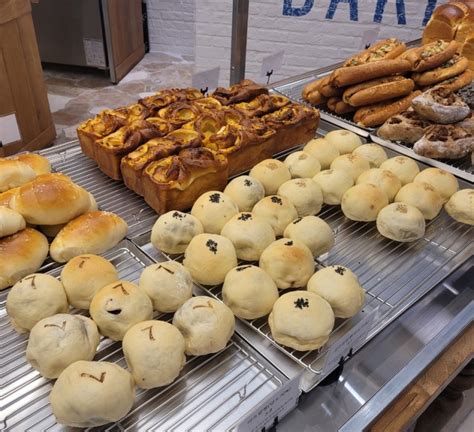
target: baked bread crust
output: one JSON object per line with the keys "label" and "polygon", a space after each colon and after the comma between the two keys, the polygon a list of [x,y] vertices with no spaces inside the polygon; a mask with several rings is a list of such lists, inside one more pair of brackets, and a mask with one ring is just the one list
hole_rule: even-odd
{"label": "baked bread crust", "polygon": [[335,113],[340,115],[353,112],[357,109],[355,107],[345,102],[338,97],[332,97],[327,100],[327,107],[330,111],[335,112]]}
{"label": "baked bread crust", "polygon": [[261,85],[256,83],[251,80],[246,79],[237,84],[233,85],[228,88],[218,87],[211,96],[220,101],[222,105],[226,106],[227,105],[248,101],[256,97],[261,94],[268,94],[268,89]]}
{"label": "baked bread crust", "polygon": [[474,72],[468,69],[461,74],[444,81],[440,82],[438,85],[448,89],[454,92],[459,90],[471,84],[474,77]]}
{"label": "baked bread crust", "polygon": [[389,38],[377,42],[367,49],[358,54],[347,59],[344,64],[345,67],[358,65],[380,60],[393,59],[399,57],[402,53],[406,51],[406,47],[405,43],[395,38]]}
{"label": "baked bread crust", "polygon": [[380,137],[392,141],[400,141],[406,144],[412,144],[419,140],[424,134],[426,128],[432,124],[431,122],[420,117],[413,109],[409,110],[391,117],[378,129],[377,134]]}
{"label": "baked bread crust", "polygon": [[436,84],[448,79],[459,75],[467,69],[469,64],[467,58],[459,55],[455,54],[451,59],[434,69],[419,73],[413,73],[412,78],[418,86],[428,86]]}
{"label": "baked bread crust", "polygon": [[452,41],[448,42],[443,40],[437,40],[437,41],[427,44],[421,47],[413,48],[402,54],[400,58],[410,61],[411,66],[411,70],[415,72],[421,72],[438,67],[452,58],[460,46],[456,41]]}

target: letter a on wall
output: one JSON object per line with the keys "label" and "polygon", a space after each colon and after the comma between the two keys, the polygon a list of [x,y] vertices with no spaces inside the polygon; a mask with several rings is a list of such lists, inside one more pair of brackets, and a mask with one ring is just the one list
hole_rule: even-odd
{"label": "letter a on wall", "polygon": [[292,16],[303,16],[309,13],[311,10],[314,4],[314,0],[305,0],[304,5],[301,7],[293,7],[293,0],[284,0],[283,7],[283,15]]}
{"label": "letter a on wall", "polygon": [[331,0],[325,19],[333,19],[334,15],[339,4],[340,3],[349,3],[350,7],[350,20],[353,21],[358,21],[358,1],[356,0]]}

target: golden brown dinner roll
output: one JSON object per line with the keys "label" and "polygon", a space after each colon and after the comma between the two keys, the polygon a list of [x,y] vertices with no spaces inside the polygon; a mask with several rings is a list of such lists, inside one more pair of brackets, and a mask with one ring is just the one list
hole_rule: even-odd
{"label": "golden brown dinner roll", "polygon": [[26,221],[31,224],[46,225],[55,225],[68,222],[72,219],[87,211],[91,203],[89,195],[86,191],[72,182],[67,176],[60,174],[47,174],[36,177],[36,179],[20,187],[16,193],[10,200],[10,207],[23,215]]}
{"label": "golden brown dinner roll", "polygon": [[231,270],[226,277],[222,289],[222,295],[224,303],[228,306],[237,317],[250,320],[265,316],[271,312],[273,305],[278,298],[278,290],[276,284],[268,274],[262,269],[258,267],[250,265],[241,265]]}
{"label": "golden brown dinner roll", "polygon": [[0,239],[0,290],[10,286],[14,284],[22,278],[39,270],[48,254],[48,242],[45,236],[32,228],[27,228],[14,234]]}
{"label": "golden brown dinner roll", "polygon": [[462,189],[453,194],[447,203],[445,204],[445,208],[448,214],[454,219],[459,222],[466,223],[464,224],[474,225],[474,189]]}
{"label": "golden brown dinner roll", "polygon": [[69,307],[63,285],[55,278],[49,275],[45,274],[34,273],[20,280],[13,286],[8,295],[6,305],[6,309],[13,327],[21,333],[31,330],[36,323],[44,318],[60,313],[66,313]]}
{"label": "golden brown dinner roll", "polygon": [[302,150],[306,152],[317,158],[321,166],[321,169],[328,169],[333,160],[340,155],[339,149],[324,138],[316,138],[318,139],[313,139],[308,142]]}
{"label": "golden brown dinner roll", "polygon": [[151,301],[146,292],[134,284],[123,280],[119,280],[107,285],[99,290],[94,296],[90,305],[90,315],[99,328],[101,334],[113,340],[122,340],[126,332],[135,324],[143,321],[152,319],[153,311],[153,306]]}
{"label": "golden brown dinner roll", "polygon": [[370,168],[377,168],[388,158],[386,153],[384,149],[380,145],[371,143],[372,144],[364,144],[356,148],[353,152],[353,154],[360,156],[364,158],[369,162]]}
{"label": "golden brown dinner roll", "polygon": [[6,159],[0,159],[0,192],[4,192],[10,189],[15,188],[27,183],[36,178],[36,173],[30,166],[25,163],[16,160]]}
{"label": "golden brown dinner roll", "polygon": [[284,232],[284,237],[299,241],[305,244],[311,251],[314,257],[316,257],[328,252],[334,245],[335,241],[333,232],[329,225],[319,217],[313,216],[299,217],[287,226]]}
{"label": "golden brown dinner roll", "polygon": [[286,181],[291,179],[291,175],[286,165],[281,161],[274,159],[266,159],[253,167],[248,175],[260,181],[265,190],[265,195],[269,195],[276,194],[279,187],[282,184]]}
{"label": "golden brown dinner roll", "polygon": [[125,335],[122,344],[123,350],[127,364],[131,372],[138,387],[145,389],[160,387],[170,384],[177,378],[186,361],[185,352],[185,341],[182,335],[178,329],[168,322],[155,320],[149,320],[136,324],[129,329]]}
{"label": "golden brown dinner roll", "polygon": [[286,157],[284,163],[288,168],[293,179],[294,178],[311,178],[315,175],[321,170],[321,166],[318,159],[316,157],[305,151],[298,151],[293,153]]}
{"label": "golden brown dinner roll", "polygon": [[15,211],[7,207],[0,206],[0,237],[4,237],[9,235],[14,234],[22,230],[26,227],[26,223],[22,215]]}
{"label": "golden brown dinner roll", "polygon": [[178,254],[183,253],[193,237],[204,232],[202,224],[196,217],[188,213],[184,213],[179,211],[170,211],[160,216],[153,226],[151,234],[151,242],[155,248],[169,254]]}
{"label": "golden brown dinner roll", "polygon": [[296,178],[283,183],[278,190],[278,196],[286,197],[294,206],[299,217],[314,215],[320,212],[323,202],[323,197],[321,189],[317,183],[310,178]]}
{"label": "golden brown dinner roll", "polygon": [[352,153],[356,148],[362,145],[362,141],[360,137],[354,133],[350,131],[346,130],[335,130],[326,134],[324,138],[332,145],[337,148],[341,156],[342,155],[348,153]]}
{"label": "golden brown dinner roll", "polygon": [[329,169],[330,170],[323,170],[312,178],[319,185],[323,195],[323,203],[331,205],[339,205],[345,192],[354,185],[354,181],[351,175],[345,172],[346,171]]}
{"label": "golden brown dinner roll", "polygon": [[273,338],[276,342],[299,351],[305,351],[314,350],[324,345],[328,340],[331,332],[334,326],[334,314],[328,302],[318,295],[312,292],[299,290],[286,293],[279,298],[275,303],[269,317],[268,321]]}
{"label": "golden brown dinner roll", "polygon": [[174,312],[187,300],[192,297],[193,283],[190,272],[181,264],[175,261],[167,261],[151,265],[145,268],[141,275],[139,283],[139,287],[145,291],[152,301],[154,310],[162,312]]}
{"label": "golden brown dinner roll", "polygon": [[369,162],[364,158],[355,154],[348,153],[340,156],[335,159],[331,164],[331,169],[343,171],[351,175],[354,183],[362,173],[370,168]]}
{"label": "golden brown dinner roll", "polygon": [[75,362],[81,360],[92,360],[95,354],[100,341],[100,337],[97,326],[90,318],[79,315],[64,314],[60,313],[43,319],[36,323],[31,330],[26,351],[26,358],[34,369],[38,370],[43,377],[52,379],[57,378],[66,367]]}
{"label": "golden brown dinner roll", "polygon": [[394,174],[401,180],[402,186],[413,181],[413,180],[419,172],[419,168],[417,164],[414,160],[409,158],[405,156],[395,156],[397,157],[390,158],[383,162],[380,166],[381,169],[388,170]]}
{"label": "golden brown dinner roll", "polygon": [[388,204],[388,199],[386,194],[381,188],[369,183],[362,183],[352,187],[346,191],[342,198],[341,204],[341,208],[345,216],[350,219],[356,221],[361,221],[366,222],[375,221],[380,210]]}
{"label": "golden brown dinner roll", "polygon": [[418,208],[423,215],[425,219],[430,220],[435,218],[439,213],[443,204],[443,200],[436,190],[428,183],[419,182],[421,183],[409,183],[403,186],[397,194],[395,198],[395,202],[402,202]]}
{"label": "golden brown dinner roll", "polygon": [[117,422],[129,412],[135,402],[135,383],[131,374],[116,364],[102,361],[97,362],[80,360],[72,364],[65,369],[54,384],[49,397],[52,411],[58,423],[68,426],[84,428],[99,426],[113,422]]}
{"label": "golden brown dinner roll", "polygon": [[379,213],[377,217],[376,223],[379,233],[388,238],[400,242],[410,242],[422,238],[425,232],[425,220],[422,213],[414,206],[401,202],[396,202],[384,207]]}
{"label": "golden brown dinner roll", "polygon": [[255,204],[265,196],[265,190],[262,184],[258,179],[246,175],[244,176],[240,176],[230,181],[224,190],[224,194],[231,198],[231,199],[238,207],[240,212],[250,212]]}
{"label": "golden brown dinner roll", "polygon": [[254,207],[252,211],[254,215],[264,218],[272,227],[276,236],[281,236],[285,228],[290,222],[298,217],[297,211],[292,203],[285,197],[275,195],[268,196],[259,201]]}
{"label": "golden brown dinner roll", "polygon": [[19,154],[9,159],[17,160],[24,163],[30,166],[38,177],[38,175],[46,174],[51,172],[51,166],[47,158],[35,153],[26,152],[26,153]]}
{"label": "golden brown dinner roll", "polygon": [[423,170],[414,178],[413,183],[427,183],[431,185],[439,194],[443,200],[443,202],[447,202],[452,195],[459,190],[459,185],[456,177],[444,170],[438,168],[434,168],[430,167]]}
{"label": "golden brown dinner roll", "polygon": [[117,270],[113,264],[101,256],[89,254],[83,254],[71,259],[63,268],[61,272],[61,279],[70,305],[79,309],[89,309],[91,300],[98,291],[105,286],[119,279]]}
{"label": "golden brown dinner roll", "polygon": [[200,234],[193,238],[186,249],[184,257],[183,264],[189,271],[194,281],[206,285],[216,285],[222,283],[228,271],[229,271],[237,265],[237,257],[235,249],[231,241],[227,238],[220,235],[210,234]]}
{"label": "golden brown dinner roll", "polygon": [[357,276],[349,269],[345,267],[337,265],[333,265],[320,270],[315,273],[308,282],[307,290],[320,296],[329,303],[334,313],[335,317],[342,318],[349,318],[355,315],[362,309],[365,299],[365,293],[359,282]]}
{"label": "golden brown dinner roll", "polygon": [[314,272],[314,262],[312,254],[309,248],[303,243],[297,240],[285,238],[281,238],[268,246],[263,252],[260,258],[259,265],[262,269],[266,271],[275,282],[279,289],[283,289],[300,287],[304,287]]}
{"label": "golden brown dinner roll", "polygon": [[0,193],[0,206],[10,207],[9,206],[9,204],[12,196],[16,193],[19,188],[12,188],[14,189],[10,189],[7,191]]}
{"label": "golden brown dinner roll", "polygon": [[232,201],[232,199],[223,193],[218,191],[210,191],[201,195],[195,202],[191,210],[191,214],[201,221],[205,232],[213,234],[220,234],[223,227],[239,210],[238,206]]}
{"label": "golden brown dinner roll", "polygon": [[53,259],[58,262],[65,262],[76,256],[84,254],[100,254],[110,249],[118,244],[126,235],[128,227],[124,220],[114,213],[101,211],[86,213],[74,219],[70,222],[60,231],[51,244],[50,250],[50,254]]}
{"label": "golden brown dinner roll", "polygon": [[392,202],[400,189],[402,185],[400,179],[394,174],[391,171],[378,168],[371,168],[360,175],[357,180],[356,184],[366,183],[370,183],[380,188],[384,191],[387,196],[389,202]]}
{"label": "golden brown dinner roll", "polygon": [[219,301],[207,296],[196,296],[188,300],[178,309],[173,318],[173,325],[177,327],[183,335],[185,339],[185,352],[189,355],[204,355],[214,353],[224,349],[234,332],[235,324],[235,319],[231,310],[224,304]]}

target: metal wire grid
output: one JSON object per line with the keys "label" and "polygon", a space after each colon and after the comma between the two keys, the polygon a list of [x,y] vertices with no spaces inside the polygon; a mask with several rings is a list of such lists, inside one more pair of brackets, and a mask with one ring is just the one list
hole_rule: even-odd
{"label": "metal wire grid", "polygon": [[[118,423],[108,425],[94,430],[187,430],[196,428],[226,430],[236,423],[241,415],[247,412],[269,394],[282,385],[283,381],[279,374],[261,361],[260,357],[241,340],[234,337],[223,351],[209,356],[189,357],[178,379],[172,384],[163,388],[147,390],[137,389],[135,405],[131,412]],[[56,422],[49,405],[48,398],[52,385],[51,381],[43,378],[27,363],[25,355],[27,336],[16,333],[10,325],[5,306],[7,293],[2,291],[0,301],[0,336],[2,343],[2,354],[0,362],[0,379],[2,383],[2,429],[11,431],[38,430],[67,430]],[[154,262],[129,241],[124,241],[120,246],[105,255],[117,268],[122,279],[136,282],[143,268]],[[114,362],[126,368],[120,342],[115,342],[102,337],[95,359]],[[46,272],[56,277],[60,275],[62,266]],[[171,313],[155,317],[169,321],[173,318]],[[74,309],[73,313],[86,313]]]}

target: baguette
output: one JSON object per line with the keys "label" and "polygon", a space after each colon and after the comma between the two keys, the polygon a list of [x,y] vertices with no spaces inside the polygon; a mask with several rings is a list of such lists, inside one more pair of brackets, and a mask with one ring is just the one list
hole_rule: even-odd
{"label": "baguette", "polygon": [[399,76],[394,76],[392,77],[385,77],[369,81],[347,88],[343,94],[343,98],[342,99],[345,103],[355,107],[363,106],[383,101],[400,97],[410,93],[414,88],[414,84],[413,80]]}
{"label": "baguette", "polygon": [[303,88],[302,95],[303,99],[307,100],[308,96],[315,91],[319,91],[321,87],[322,82],[324,81],[326,77],[324,77],[313,81],[309,83]]}
{"label": "baguette", "polygon": [[312,92],[305,98],[305,100],[314,105],[320,105],[326,103],[328,99],[324,96],[317,90],[316,90]]}
{"label": "baguette", "polygon": [[330,80],[330,76],[326,76],[322,81],[319,90],[322,95],[327,98],[338,96],[342,95],[342,90],[337,87],[336,87],[329,82]]}
{"label": "baguette", "polygon": [[405,111],[410,107],[412,99],[420,94],[420,91],[415,91],[402,98],[378,103],[364,107],[358,109],[354,115],[354,121],[364,127],[373,127],[381,125],[390,117]]}
{"label": "baguette", "polygon": [[400,56],[406,49],[406,45],[402,42],[394,38],[388,38],[390,39],[381,40],[362,52],[353,56],[346,60],[343,66],[353,66],[368,63],[373,61],[394,59]]}
{"label": "baguette", "polygon": [[461,74],[457,76],[441,82],[436,86],[442,86],[454,92],[459,90],[469,85],[472,81],[474,77],[474,72],[468,69]]}
{"label": "baguette", "polygon": [[417,48],[413,48],[405,52],[400,58],[409,61],[411,65],[411,70],[415,72],[421,72],[435,68],[450,60],[461,46],[455,41],[448,42],[443,40],[439,40]]}
{"label": "baguette", "polygon": [[437,68],[420,73],[413,73],[412,78],[418,86],[430,86],[456,76],[464,72],[468,68],[469,64],[468,60],[466,57],[455,54],[455,56]]}
{"label": "baguette", "polygon": [[337,114],[344,114],[356,111],[354,107],[346,103],[339,98],[338,97],[334,97],[329,99],[328,98],[327,105],[328,109]]}

